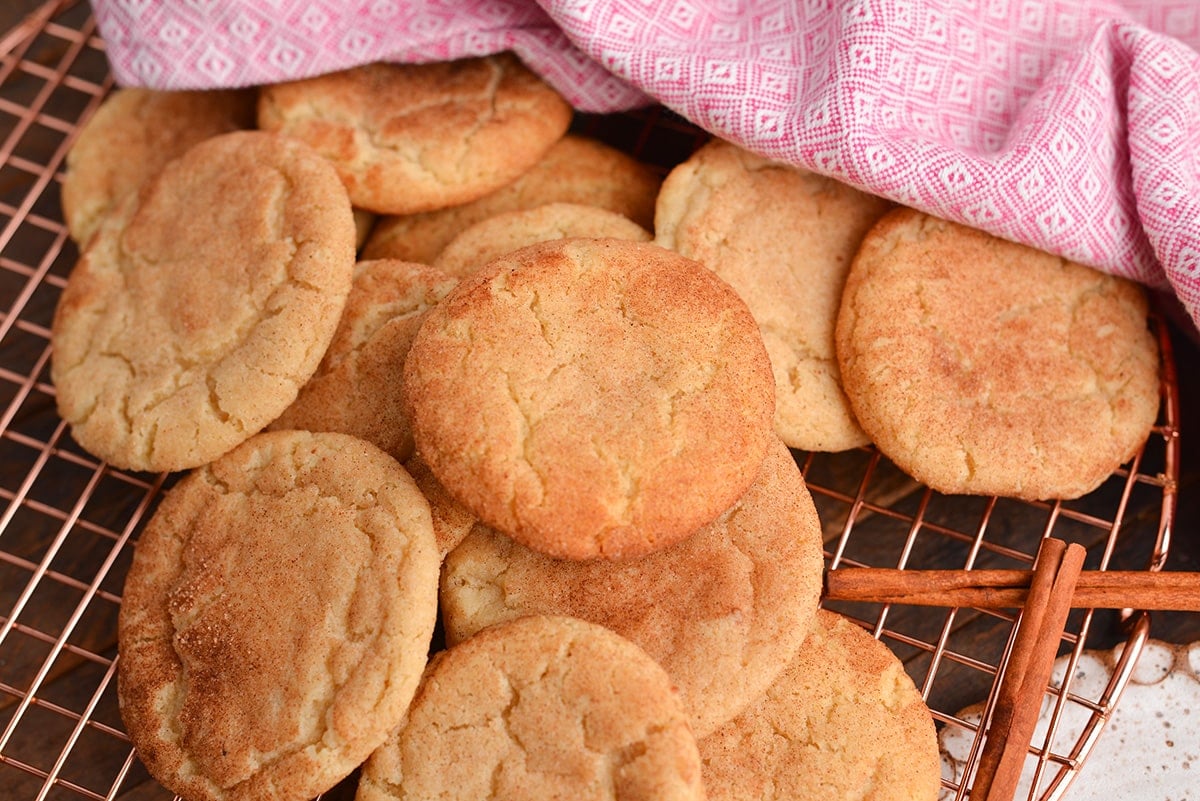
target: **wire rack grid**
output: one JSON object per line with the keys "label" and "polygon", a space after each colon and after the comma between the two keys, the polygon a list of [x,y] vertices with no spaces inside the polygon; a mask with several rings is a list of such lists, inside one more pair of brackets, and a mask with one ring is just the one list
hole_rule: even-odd
{"label": "wire rack grid", "polygon": [[[0,505],[0,798],[141,800],[173,797],[146,774],[124,733],[116,702],[116,620],[124,577],[138,533],[169,479],[120,471],[97,461],[76,446],[56,412],[48,374],[50,325],[57,299],[77,256],[61,218],[59,192],[65,157],[77,130],[113,87],[103,49],[86,3],[54,0],[0,38]],[[1144,448],[1097,490],[1079,501],[1043,503],[939,495],[913,481],[870,447],[835,455],[796,453],[825,526],[827,564],[911,568],[1029,568],[1041,539],[1053,535],[1088,547],[1087,569],[1160,569],[1167,553],[1178,470],[1178,396],[1169,339],[1160,325],[1165,370],[1160,418]],[[983,700],[985,721],[1011,645],[1015,616],[1004,612],[835,603],[830,606],[862,623],[900,656],[942,729],[966,730],[975,740],[964,774],[969,777],[983,741],[980,724],[959,711]],[[1045,692],[1053,716],[1045,737],[1029,746],[1030,799],[1063,796],[1114,708],[1150,629],[1146,613],[1075,610],[1059,651],[1069,660],[1064,680]],[[707,137],[663,108],[602,117],[579,115],[576,127],[665,170],[682,160]],[[1125,644],[1113,677],[1099,698],[1072,692],[1071,669],[1086,648]],[[1056,739],[1057,724],[1069,707],[1083,710],[1087,722],[1078,736]],[[951,769],[943,775],[943,797],[965,799],[970,782]],[[327,799],[353,797],[353,777],[325,795]]]}

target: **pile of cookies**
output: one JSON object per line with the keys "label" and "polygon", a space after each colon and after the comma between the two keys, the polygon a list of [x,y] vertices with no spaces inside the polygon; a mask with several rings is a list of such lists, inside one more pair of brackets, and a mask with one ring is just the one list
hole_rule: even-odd
{"label": "pile of cookies", "polygon": [[[304,799],[326,791],[362,765],[359,801],[411,798],[936,798],[940,771],[932,715],[896,657],[856,625],[821,609],[821,526],[791,449],[839,450],[872,443],[936,489],[1043,497],[1089,491],[1143,442],[1158,408],[1157,357],[1140,292],[1129,283],[940,221],[714,139],[664,176],[617,150],[569,132],[572,109],[510,54],[443,64],[381,65],[246,92],[178,93],[118,90],[79,134],[63,185],[64,217],[82,252],[54,316],[52,373],[60,411],[80,446],[124,469],[189,472],[166,494],[138,543],[120,614],[119,700],[131,738],[152,775],[186,799]],[[133,147],[137,169],[115,169],[109,153]]]}

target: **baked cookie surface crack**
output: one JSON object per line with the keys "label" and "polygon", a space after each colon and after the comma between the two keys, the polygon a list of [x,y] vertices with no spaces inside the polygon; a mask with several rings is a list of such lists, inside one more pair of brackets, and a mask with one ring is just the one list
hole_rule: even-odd
{"label": "baked cookie surface crack", "polygon": [[353,225],[348,200],[332,168],[303,145],[261,132],[234,132],[205,141],[171,164],[107,221],[90,242],[68,280],[53,321],[51,375],[56,387],[59,411],[84,449],[123,468],[152,471],[194,468],[229,450],[279,415],[314,370],[330,340],[348,292],[354,252]]}
{"label": "baked cookie surface crack", "polygon": [[187,797],[214,801],[306,797],[325,791],[366,758],[401,717],[423,669],[436,614],[437,554],[428,507],[413,481],[392,458],[368,443],[345,435],[278,432],[256,436],[207,467],[186,476],[167,493],[140,540],[127,581],[119,623],[120,671],[118,675],[122,715],[142,758],[158,781]]}

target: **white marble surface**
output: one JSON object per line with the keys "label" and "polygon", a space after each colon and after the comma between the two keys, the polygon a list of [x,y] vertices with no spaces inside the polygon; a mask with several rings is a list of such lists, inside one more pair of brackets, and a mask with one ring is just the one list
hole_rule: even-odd
{"label": "white marble surface", "polygon": [[[1068,801],[1193,801],[1200,799],[1200,642],[1180,646],[1152,640],[1143,647],[1130,680],[1098,742],[1064,797]],[[1069,690],[1083,698],[1099,698],[1112,675],[1112,666],[1120,650],[1085,652],[1078,663]],[[949,726],[940,734],[944,776],[958,778],[971,746],[972,732]],[[1077,739],[1091,712],[1080,704],[1068,703],[1056,733],[1054,751],[1062,754]],[[1037,760],[1030,755],[1015,798],[1028,798]],[[1053,708],[1049,697],[1043,707],[1033,743],[1042,743]],[[959,714],[965,721],[978,722],[982,705],[976,705]],[[1055,663],[1054,684],[1058,685],[1068,664],[1065,656]],[[1040,789],[1048,783],[1044,776]]]}

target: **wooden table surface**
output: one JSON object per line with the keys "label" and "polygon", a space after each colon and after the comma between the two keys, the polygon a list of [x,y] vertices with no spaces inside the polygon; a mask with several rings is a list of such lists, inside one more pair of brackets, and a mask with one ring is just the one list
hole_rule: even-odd
{"label": "wooden table surface", "polygon": [[[114,777],[122,776],[116,797],[131,800],[163,797],[163,793],[136,764],[125,764],[129,755],[106,746],[121,730],[111,688],[112,665],[83,654],[115,655],[114,631],[121,572],[128,559],[129,545],[111,552],[116,565],[77,621],[63,620],[77,607],[80,590],[113,543],[106,541],[71,552],[77,543],[69,540],[53,563],[53,570],[68,574],[77,570],[75,582],[42,583],[37,597],[21,598],[31,567],[41,556],[54,527],[34,522],[23,526],[24,509],[18,509],[0,540],[0,548],[13,557],[0,564],[0,617],[20,619],[0,644],[0,724],[8,728],[0,736],[0,798],[35,798],[44,782],[38,773],[57,772],[67,783],[55,788],[54,798],[104,797]],[[1181,413],[1179,423],[1182,448],[1174,528],[1166,570],[1200,571],[1200,400],[1200,340],[1172,324],[1169,335],[1177,369]],[[1187,643],[1200,640],[1200,615],[1158,611],[1152,615],[1151,636],[1170,642]],[[67,446],[48,399],[37,412],[22,411],[43,441],[52,439]],[[90,479],[85,469],[77,476],[64,467],[45,505],[60,505]],[[0,34],[42,4],[26,0],[8,0],[0,5]],[[1123,635],[1116,615],[1098,617],[1091,634],[1101,648],[1120,641]],[[5,488],[30,470],[23,456],[8,457],[10,449],[0,451],[0,470],[7,473]],[[119,531],[143,510],[118,509],[107,512],[88,511],[88,520],[107,514],[106,530]],[[1156,521],[1160,507],[1139,495],[1126,512],[1126,519]],[[60,631],[69,622],[74,633],[57,658],[41,669],[55,643],[36,633]],[[956,696],[952,681],[937,690],[939,703],[955,710],[973,698]],[[888,620],[891,626],[916,625],[922,613],[899,611]],[[76,716],[62,710],[83,710],[94,700],[89,726],[75,726]],[[897,500],[918,492],[919,486],[898,479],[894,494]],[[918,675],[924,653],[899,649]],[[38,703],[30,703],[24,691],[30,681],[38,683]],[[587,132],[605,135],[604,121],[587,120]],[[96,686],[110,686],[97,700],[89,698]],[[19,358],[13,349],[0,349],[0,358]],[[47,299],[29,301],[53,309],[53,294]],[[351,790],[343,786],[330,797],[350,797]],[[616,132],[606,138],[618,144],[626,133]],[[844,468],[831,461],[832,467],[814,467],[836,473]],[[860,470],[862,465],[852,459],[844,470]],[[66,752],[68,764],[55,766],[55,759]],[[948,511],[946,525],[953,528],[955,511]],[[39,370],[45,367],[33,364],[20,369]],[[835,516],[837,503],[826,504]],[[0,139],[7,134],[0,120]],[[1145,551],[1144,543],[1131,549]],[[21,763],[19,769],[3,762]],[[63,493],[56,502],[53,492]]]}

